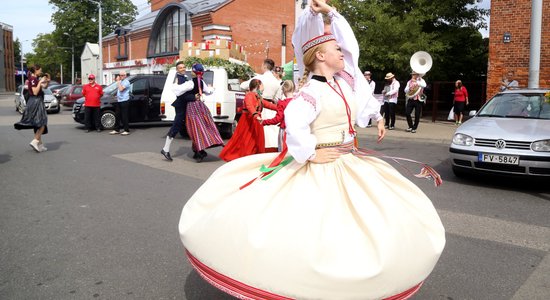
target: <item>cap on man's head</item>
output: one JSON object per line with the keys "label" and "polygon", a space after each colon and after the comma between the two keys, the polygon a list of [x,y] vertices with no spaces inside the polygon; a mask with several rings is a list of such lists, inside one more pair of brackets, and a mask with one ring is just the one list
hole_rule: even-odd
{"label": "cap on man's head", "polygon": [[194,63],[196,64],[193,64],[192,69],[193,72],[204,72],[204,68],[202,64],[198,63]]}
{"label": "cap on man's head", "polygon": [[395,77],[393,73],[389,72],[391,73],[387,73],[385,77],[386,80],[391,79]]}
{"label": "cap on man's head", "polygon": [[419,72],[413,71],[409,74],[414,75],[421,75],[418,73]]}
{"label": "cap on man's head", "polygon": [[370,71],[366,71],[365,70],[364,75],[371,75],[371,72]]}
{"label": "cap on man's head", "polygon": [[95,79],[95,75],[93,74],[89,74],[88,77],[88,79]]}

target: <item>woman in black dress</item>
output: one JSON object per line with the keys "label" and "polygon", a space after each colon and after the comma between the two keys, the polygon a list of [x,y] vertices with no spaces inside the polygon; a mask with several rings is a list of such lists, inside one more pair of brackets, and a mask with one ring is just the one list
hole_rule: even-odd
{"label": "woman in black dress", "polygon": [[28,87],[29,97],[22,117],[19,122],[14,124],[15,129],[19,130],[24,129],[34,129],[34,138],[30,143],[31,148],[37,152],[43,152],[47,150],[47,148],[43,146],[42,139],[42,135],[48,133],[47,122],[47,116],[46,109],[44,105],[44,94],[43,89],[47,88],[50,79],[48,75],[40,77],[42,74],[42,70],[39,65],[35,65],[29,68],[30,75],[28,79]]}

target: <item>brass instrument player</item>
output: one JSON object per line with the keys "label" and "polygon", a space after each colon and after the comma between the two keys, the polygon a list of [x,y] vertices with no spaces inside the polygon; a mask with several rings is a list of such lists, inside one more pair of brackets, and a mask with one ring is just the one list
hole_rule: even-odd
{"label": "brass instrument player", "polygon": [[[422,78],[418,72],[414,71],[411,74],[412,78],[408,81],[405,88],[406,98],[407,98],[405,114],[407,119],[408,127],[407,132],[415,133],[418,127],[420,119],[423,104],[424,100],[423,94],[423,90],[426,86],[426,82]],[[415,112],[414,124],[411,115],[413,108]]]}

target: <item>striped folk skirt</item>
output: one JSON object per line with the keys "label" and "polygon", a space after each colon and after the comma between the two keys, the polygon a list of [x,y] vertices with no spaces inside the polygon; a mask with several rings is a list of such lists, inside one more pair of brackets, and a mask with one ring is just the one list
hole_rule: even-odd
{"label": "striped folk skirt", "polygon": [[209,148],[223,145],[223,141],[209,111],[208,107],[201,101],[188,102],[186,114],[186,126],[188,134],[192,141],[193,151],[197,152]]}

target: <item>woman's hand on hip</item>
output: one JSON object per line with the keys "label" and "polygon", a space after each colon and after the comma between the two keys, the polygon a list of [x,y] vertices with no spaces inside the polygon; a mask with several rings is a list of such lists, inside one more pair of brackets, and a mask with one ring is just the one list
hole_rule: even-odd
{"label": "woman's hand on hip", "polygon": [[335,148],[323,148],[321,149],[317,149],[314,158],[309,160],[310,162],[315,163],[319,163],[319,164],[332,162],[339,158],[342,154],[342,153]]}

